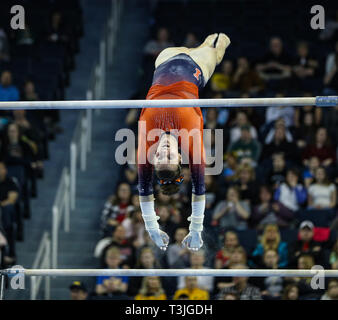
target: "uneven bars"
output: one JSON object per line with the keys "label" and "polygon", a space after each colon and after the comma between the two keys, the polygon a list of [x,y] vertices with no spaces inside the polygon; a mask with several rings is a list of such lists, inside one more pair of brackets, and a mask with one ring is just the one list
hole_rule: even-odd
{"label": "uneven bars", "polygon": [[318,97],[272,98],[244,98],[222,99],[192,99],[148,100],[79,100],[57,101],[22,101],[0,102],[0,110],[16,110],[61,109],[119,109],[142,108],[159,108],[182,107],[256,107],[279,106],[306,106],[329,107],[338,106],[338,96],[320,96]]}
{"label": "uneven bars", "polygon": [[284,277],[311,277],[321,275],[325,277],[338,277],[338,270],[327,270],[321,269],[303,270],[269,269],[5,269],[0,272],[10,277],[20,273],[26,276],[89,276],[131,276],[135,277],[152,276],[170,277],[187,276],[202,276],[225,277],[267,277],[271,276]]}

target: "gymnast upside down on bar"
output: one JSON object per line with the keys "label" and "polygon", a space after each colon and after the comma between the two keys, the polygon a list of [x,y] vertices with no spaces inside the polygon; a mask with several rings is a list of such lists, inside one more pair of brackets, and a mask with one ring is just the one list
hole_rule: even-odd
{"label": "gymnast upside down on bar", "polygon": [[[177,108],[143,108],[139,120],[138,145],[138,165],[140,205],[146,229],[154,243],[163,250],[167,248],[169,241],[168,235],[160,229],[155,211],[153,189],[153,172],[154,170],[162,193],[169,195],[176,193],[183,180],[181,173],[182,154],[188,156],[192,183],[192,215],[188,218],[190,222],[189,233],[182,241],[182,245],[193,251],[199,250],[203,244],[201,233],[203,229],[205,202],[204,168],[205,166],[203,140],[203,117],[199,107]],[[230,39],[223,33],[216,33],[208,36],[200,46],[192,49],[181,47],[167,48],[160,53],[155,62],[155,70],[152,85],[147,95],[147,99],[198,99],[199,89],[204,87],[212,75],[216,67],[222,60],[226,49],[230,43]],[[150,142],[148,133],[156,129],[158,133]],[[186,133],[188,143],[183,143],[182,131]],[[197,144],[194,140],[193,132],[198,133]],[[140,128],[145,124],[145,135]]]}

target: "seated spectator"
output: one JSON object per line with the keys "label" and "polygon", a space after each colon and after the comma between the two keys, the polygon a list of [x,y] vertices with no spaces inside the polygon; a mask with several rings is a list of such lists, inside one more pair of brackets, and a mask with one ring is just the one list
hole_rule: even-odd
{"label": "seated spectator", "polygon": [[48,27],[47,34],[47,41],[53,42],[56,43],[65,43],[69,42],[69,32],[65,23],[64,24],[62,13],[58,11],[54,11],[56,12],[53,12],[50,19],[50,23]]}
{"label": "seated spectator", "polygon": [[289,227],[294,217],[292,211],[290,210],[280,202],[274,201],[272,197],[272,193],[271,189],[267,186],[260,186],[259,199],[259,203],[254,207],[251,218],[252,224],[259,230],[263,230],[266,225],[272,224],[276,224],[280,228]]}
{"label": "seated spectator", "polygon": [[113,232],[111,237],[107,237],[100,240],[96,245],[94,253],[94,257],[100,258],[102,267],[106,267],[106,263],[104,258],[105,256],[105,252],[111,247],[119,247],[121,254],[121,258],[123,262],[123,268],[130,267],[134,267],[135,248],[127,241],[126,236],[126,230],[122,225],[118,225]]}
{"label": "seated spectator", "polygon": [[88,292],[86,287],[82,282],[78,281],[74,281],[70,286],[69,288],[70,292],[71,300],[79,301],[82,300],[88,300]]}
{"label": "seated spectator", "polygon": [[[321,108],[316,107],[309,105],[311,106],[304,106],[299,108],[295,108],[294,111],[294,125],[297,129],[298,128],[304,123],[305,123],[305,118],[307,114],[311,114],[313,117],[313,123],[317,126],[321,125],[322,117],[323,113]],[[311,93],[306,93],[305,92],[304,97],[309,97],[314,95]]]}
{"label": "seated spectator", "polygon": [[288,264],[288,246],[286,242],[281,241],[280,233],[277,225],[273,224],[268,224],[265,228],[262,236],[260,242],[255,249],[252,254],[252,261],[249,263],[253,266],[263,267],[263,259],[264,253],[268,250],[272,250],[277,252],[279,258],[278,267],[285,268]]}
{"label": "seated spectator", "polygon": [[293,142],[293,136],[291,133],[291,132],[288,127],[286,127],[285,123],[285,119],[281,117],[282,118],[279,118],[275,121],[273,126],[268,132],[265,138],[265,144],[268,144],[272,142],[273,141],[276,130],[276,129],[281,128],[285,131],[285,136],[287,141],[289,142]]}
{"label": "seated spectator", "polygon": [[193,32],[188,32],[185,36],[185,38],[182,45],[184,47],[191,48],[195,48],[199,46],[200,44],[200,42],[197,37],[195,33]]}
{"label": "seated spectator", "polygon": [[329,261],[330,264],[332,269],[338,269],[338,239],[337,239],[330,254]]}
{"label": "seated spectator", "polygon": [[275,190],[285,181],[287,170],[286,164],[285,157],[284,153],[281,152],[272,154],[272,167],[267,173],[266,178],[266,182],[271,186],[273,190]]}
{"label": "seated spectator", "polygon": [[197,277],[192,276],[188,276],[184,278],[185,282],[185,287],[176,291],[174,295],[173,300],[178,300],[178,297],[182,295],[182,294],[186,294],[187,295],[189,300],[209,300],[209,292],[198,287],[197,278]]}
{"label": "seated spectator", "polygon": [[233,253],[235,249],[239,246],[239,241],[238,237],[236,233],[232,231],[228,231],[225,233],[224,240],[224,246],[216,253],[215,260],[215,269],[220,269],[224,268],[228,266],[230,257]]}
{"label": "seated spectator", "polygon": [[[38,93],[36,91],[35,85],[33,81],[29,80],[25,82],[22,95],[22,99],[20,100],[27,101],[36,101],[40,100]],[[36,109],[35,112],[37,111]]]}
{"label": "seated spectator", "polygon": [[[208,269],[210,268],[204,266],[204,265],[206,261],[205,252],[202,248],[198,251],[194,252],[190,252],[190,268],[193,269]],[[197,276],[197,284],[199,288],[205,290],[209,292],[212,292],[214,283],[214,277],[210,276]],[[178,277],[178,284],[177,289],[183,289],[185,285],[185,281],[183,276]]]}
{"label": "seated spectator", "polygon": [[314,224],[310,221],[306,220],[301,223],[299,229],[298,239],[294,242],[289,245],[289,268],[296,267],[298,258],[303,254],[310,254],[315,258],[316,264],[321,265],[323,264],[323,251],[320,243],[313,240],[314,232]]}
{"label": "seated spectator", "polygon": [[236,152],[228,152],[224,154],[224,164],[223,162],[224,167],[223,172],[222,174],[225,179],[225,181],[226,183],[231,181],[235,179],[235,175],[237,168],[238,164],[237,160],[237,156]]}
{"label": "seated spectator", "polygon": [[326,292],[325,293],[321,298],[321,300],[338,300],[338,280],[336,279],[330,279],[328,283],[328,287]]}
{"label": "seated spectator", "polygon": [[296,85],[298,89],[305,90],[309,85],[308,79],[313,79],[316,75],[319,66],[318,62],[314,57],[309,54],[309,45],[305,42],[300,42],[297,46],[297,56],[293,64],[292,70],[296,78]]}
{"label": "seated spectator", "polygon": [[125,218],[129,216],[134,209],[131,203],[131,189],[129,183],[121,183],[117,186],[117,190],[116,194],[109,197],[104,206],[101,216],[101,228],[104,236],[108,236]]}
{"label": "seated spectator", "polygon": [[[288,128],[293,126],[294,124],[294,111],[295,113],[294,107],[290,106],[280,106],[278,107],[274,106],[272,107],[267,107],[265,115],[265,124],[267,125],[271,125],[276,121],[280,119],[284,119],[284,126]],[[276,94],[275,98],[281,98],[285,97],[284,93],[281,93],[281,92]]]}
{"label": "seated spectator", "polygon": [[234,74],[233,81],[233,89],[241,92],[239,93],[247,93],[251,95],[255,95],[264,90],[264,82],[257,72],[256,70],[252,69],[248,60],[246,57],[239,57],[237,60],[237,68]]}
{"label": "seated spectator", "polygon": [[171,47],[175,45],[169,39],[169,33],[167,29],[162,27],[157,31],[157,35],[156,40],[151,40],[146,43],[144,50],[144,54],[150,57],[155,61],[155,60],[161,51],[169,47]]}
{"label": "seated spectator", "polygon": [[150,277],[144,277],[142,280],[142,284],[138,294],[135,296],[135,300],[167,300],[167,297],[165,292],[162,286],[160,277],[152,276],[148,276]]}
{"label": "seated spectator", "polygon": [[188,233],[187,229],[183,228],[177,228],[175,234],[174,238],[175,242],[170,244],[169,245],[167,250],[166,251],[167,262],[169,266],[169,268],[187,268],[189,265],[189,251],[186,247],[182,248],[181,244],[183,240]]}
{"label": "seated spectator", "polygon": [[254,139],[258,139],[256,138],[258,137],[256,128],[250,124],[248,117],[246,113],[242,111],[238,111],[234,120],[232,123],[233,126],[230,130],[230,143],[234,143],[240,139],[241,137],[241,128],[244,126],[249,126],[250,128],[251,137]]}
{"label": "seated spectator", "polygon": [[[126,276],[117,276],[113,277],[107,276],[100,276],[96,278],[96,286],[95,291],[97,295],[106,295],[104,296],[114,295],[118,296],[126,292],[128,287],[129,278]],[[117,247],[110,247],[105,253],[105,262],[108,269],[119,269],[122,262],[120,249]]]}
{"label": "seated spectator", "polygon": [[[326,128],[328,132],[328,136],[332,139],[332,143],[337,146],[338,142],[338,132],[336,129],[338,125],[338,106],[333,107],[327,108],[323,114],[323,120],[322,125]],[[311,140],[314,141],[314,140],[315,139]]]}
{"label": "seated spectator", "polygon": [[[271,276],[270,277],[262,278],[263,281],[261,291],[262,298],[265,300],[279,300],[281,297],[283,289],[283,277]],[[279,258],[278,253],[274,250],[268,250],[264,252],[263,259],[263,267],[269,269],[278,269],[278,262]]]}
{"label": "seated spectator", "polygon": [[10,60],[9,45],[7,36],[5,32],[1,27],[0,30],[0,63],[3,62],[7,62]]}
{"label": "seated spectator", "polygon": [[308,162],[308,166],[306,166],[304,171],[303,172],[303,178],[305,187],[308,189],[310,186],[315,180],[315,175],[316,171],[320,166],[320,162],[318,157],[314,156],[310,157]]}
{"label": "seated spectator", "polygon": [[[228,111],[224,109],[211,108],[207,108],[202,111],[204,120],[204,128],[207,129],[213,129],[211,130],[218,129],[222,129],[224,126],[228,118]],[[209,141],[207,137],[204,141]],[[208,132],[207,130],[206,133]]]}
{"label": "seated spectator", "polygon": [[268,81],[275,79],[282,79],[289,78],[291,75],[290,57],[286,54],[283,48],[283,43],[281,39],[277,37],[270,38],[270,49],[268,53],[261,59],[260,63],[257,64],[256,68],[262,78]]}
{"label": "seated spectator", "polygon": [[[220,300],[224,299],[225,295],[232,293],[233,293],[241,298],[238,299],[243,300],[261,300],[261,294],[259,288],[255,287],[248,283],[248,277],[233,277],[231,282],[225,287],[222,289],[218,295],[218,299]],[[247,265],[241,264],[238,264],[231,266],[231,269],[248,269]]]}
{"label": "seated spectator", "polygon": [[305,189],[302,184],[298,183],[299,178],[299,174],[298,170],[292,168],[287,170],[286,181],[282,183],[276,190],[274,196],[274,201],[278,201],[294,213],[299,210],[302,205],[306,202],[307,198],[307,193]]}
{"label": "seated spectator", "polygon": [[337,191],[335,185],[329,181],[325,167],[318,167],[315,172],[315,179],[314,183],[309,186],[308,191],[309,198],[308,199],[308,204],[309,208],[318,209],[330,209],[335,208],[337,200]]}
{"label": "seated spectator", "polygon": [[[299,292],[299,300],[318,300],[323,293],[321,289],[313,289],[311,283],[312,277],[303,278],[299,277],[295,277],[291,278],[285,278],[286,285],[291,284],[297,285]],[[297,268],[303,270],[309,270],[313,268],[315,264],[314,257],[310,254],[301,254],[298,258],[297,264]]]}
{"label": "seated spectator", "polygon": [[[135,266],[136,269],[153,269],[160,268],[161,266],[158,261],[155,257],[153,250],[149,247],[143,247],[140,252],[136,263]],[[128,295],[132,296],[136,295],[141,287],[142,283],[142,277],[131,277],[129,282],[128,289]]]}
{"label": "seated spectator", "polygon": [[338,71],[338,40],[335,44],[335,51],[327,56],[326,63],[324,82],[325,89],[323,90],[324,95],[337,95],[338,93]]}
{"label": "seated spectator", "polygon": [[240,195],[238,189],[235,187],[229,187],[227,191],[226,198],[225,200],[219,202],[216,206],[213,213],[212,220],[212,225],[214,226],[218,225],[221,229],[228,228],[234,228],[238,230],[243,230],[247,229],[247,221],[250,216],[250,207],[247,202],[240,199]]}
{"label": "seated spectator", "polygon": [[0,101],[18,101],[19,99],[19,91],[16,86],[12,84],[12,74],[9,70],[5,70],[1,73],[0,86]]}
{"label": "seated spectator", "polygon": [[162,230],[166,233],[167,233],[170,239],[173,239],[175,232],[178,227],[178,224],[173,221],[172,220],[170,212],[168,207],[164,206],[160,206],[155,210],[157,213],[157,214],[160,218],[159,223],[161,231]]}
{"label": "seated spectator", "polygon": [[336,153],[335,149],[331,144],[330,140],[328,136],[327,129],[323,127],[319,127],[316,133],[315,140],[310,145],[306,147],[302,155],[303,163],[305,166],[308,165],[309,158],[316,155],[319,159],[322,166],[328,167],[334,165],[336,162]]}
{"label": "seated spectator", "polygon": [[242,127],[241,128],[241,135],[239,139],[235,142],[230,144],[229,149],[228,147],[228,152],[236,152],[240,164],[243,159],[249,160],[253,166],[255,166],[260,156],[261,150],[261,145],[259,141],[251,136],[250,128],[251,127],[246,125]]}
{"label": "seated spectator", "polygon": [[141,210],[139,208],[135,210],[126,218],[125,218],[121,224],[125,229],[126,231],[126,237],[128,241],[132,243],[135,248],[139,248],[145,244],[144,237],[143,237],[145,229],[144,222],[142,216]]}
{"label": "seated spectator", "polygon": [[287,140],[286,135],[286,130],[285,126],[280,126],[275,129],[273,140],[268,144],[264,145],[263,150],[261,156],[261,161],[271,159],[272,155],[278,153],[283,153],[286,159],[293,162],[298,163],[299,159],[298,150],[296,144]]}
{"label": "seated spectator", "polygon": [[299,300],[299,289],[297,285],[295,284],[288,284],[284,289],[283,293],[282,300],[291,300],[296,301],[294,300]]}
{"label": "seated spectator", "polygon": [[220,92],[225,93],[230,90],[231,90],[233,83],[233,64],[231,60],[224,60],[221,65],[221,69],[220,72],[215,72],[212,77],[211,76],[210,83],[211,89],[215,92]]}
{"label": "seated spectator", "polygon": [[219,190],[217,181],[214,176],[210,175],[205,175],[205,199],[206,197],[205,209],[209,211],[209,210],[213,210],[214,207],[217,202],[217,194]]}
{"label": "seated spectator", "polygon": [[19,191],[17,186],[15,182],[7,174],[7,170],[6,166],[4,162],[0,162],[0,199],[1,221],[0,225],[2,225],[4,231],[4,235],[8,244],[8,252],[5,252],[4,259],[4,263],[7,265],[12,265],[15,263],[16,259],[15,240],[16,242],[16,210],[15,206],[17,202],[19,195]]}
{"label": "seated spectator", "polygon": [[254,205],[257,201],[257,184],[255,180],[256,178],[255,171],[253,167],[249,164],[245,163],[242,163],[241,165],[237,167],[236,174],[236,178],[233,184],[237,187],[240,193],[240,198],[245,201],[247,201],[249,205]]}

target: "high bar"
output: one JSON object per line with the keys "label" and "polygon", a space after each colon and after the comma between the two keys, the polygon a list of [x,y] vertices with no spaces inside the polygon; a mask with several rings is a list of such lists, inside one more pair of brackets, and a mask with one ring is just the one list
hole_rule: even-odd
{"label": "high bar", "polygon": [[183,107],[257,107],[280,106],[292,106],[296,107],[303,106],[331,107],[338,106],[338,96],[319,96],[317,97],[269,98],[242,98],[220,99],[191,99],[135,100],[78,100],[56,101],[4,101],[0,102],[0,110],[20,110],[63,109],[119,109],[142,108],[160,108]]}
{"label": "high bar", "polygon": [[129,276],[133,277],[154,276],[168,277],[189,276],[202,276],[225,277],[267,277],[271,276],[282,277],[312,277],[316,275],[326,277],[338,277],[338,270],[310,269],[312,270],[261,269],[14,269],[14,268],[2,270],[1,273],[10,277],[18,274],[22,274],[25,276],[76,276],[84,276],[88,277],[95,276]]}

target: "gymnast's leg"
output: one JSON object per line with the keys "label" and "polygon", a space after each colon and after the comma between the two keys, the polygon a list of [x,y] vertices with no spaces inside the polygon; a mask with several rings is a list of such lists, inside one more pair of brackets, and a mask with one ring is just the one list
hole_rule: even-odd
{"label": "gymnast's leg", "polygon": [[155,62],[155,68],[166,61],[172,57],[182,53],[189,55],[199,66],[202,70],[205,81],[206,84],[212,75],[214,71],[216,66],[222,61],[226,48],[230,45],[230,40],[224,33],[216,34],[209,35],[205,40],[199,47],[190,49],[185,47],[176,47],[168,48],[162,51],[157,58]]}

